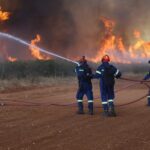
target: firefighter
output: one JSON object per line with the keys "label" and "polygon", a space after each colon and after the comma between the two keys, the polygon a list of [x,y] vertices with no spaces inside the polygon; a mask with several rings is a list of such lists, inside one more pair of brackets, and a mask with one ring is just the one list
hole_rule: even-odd
{"label": "firefighter", "polygon": [[[150,69],[149,72],[145,75],[144,80],[146,80],[150,79]],[[150,60],[148,62],[150,65]]]}
{"label": "firefighter", "polygon": [[91,79],[92,75],[92,71],[88,64],[87,63],[87,59],[86,61],[85,56],[84,56],[79,60],[79,64],[75,69],[75,70],[78,80],[78,87],[79,85],[78,90],[76,96],[77,101],[78,105],[78,109],[77,113],[80,114],[84,114],[83,103],[83,96],[86,95],[88,99],[88,108],[89,112],[87,112],[91,115],[93,115],[93,99],[92,84]]}
{"label": "firefighter", "polygon": [[[150,69],[149,71],[145,76],[143,80],[147,80],[150,79]],[[148,102],[147,105],[150,106],[150,90],[149,88],[147,99]],[[148,62],[150,65],[150,60]],[[142,81],[141,83],[143,83]]]}
{"label": "firefighter", "polygon": [[114,92],[115,78],[119,78],[121,77],[121,73],[117,68],[110,64],[109,65],[110,59],[111,58],[107,55],[104,55],[102,58],[102,64],[97,68],[96,72],[93,76],[93,78],[100,78],[100,90],[102,103],[103,109],[104,110],[103,115],[107,117],[108,116],[114,116],[115,118],[116,114],[114,106],[114,100],[115,96]]}

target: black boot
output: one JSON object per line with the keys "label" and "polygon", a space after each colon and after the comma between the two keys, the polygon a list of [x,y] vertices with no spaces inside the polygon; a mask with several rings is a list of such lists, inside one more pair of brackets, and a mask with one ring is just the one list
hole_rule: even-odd
{"label": "black boot", "polygon": [[107,117],[109,116],[109,110],[108,112],[109,109],[108,104],[103,104],[103,108],[104,112],[103,111],[102,116]]}
{"label": "black boot", "polygon": [[109,103],[109,116],[112,117],[116,117],[115,107],[113,101],[112,101],[110,102]]}
{"label": "black boot", "polygon": [[93,115],[94,114],[93,111],[93,102],[89,102],[88,105],[89,112],[88,113],[89,115]]}
{"label": "black boot", "polygon": [[109,117],[109,111],[108,110],[104,110],[104,113],[103,111],[102,116],[107,117]]}
{"label": "black boot", "polygon": [[79,110],[78,109],[77,114],[84,114],[84,111]]}
{"label": "black boot", "polygon": [[82,102],[78,102],[78,109],[77,114],[84,114],[83,107],[83,103]]}
{"label": "black boot", "polygon": [[110,109],[109,116],[112,117],[116,117],[117,116],[115,111],[114,107],[111,107]]}
{"label": "black boot", "polygon": [[149,90],[147,98],[148,104],[147,102],[147,106],[150,106],[150,90]]}
{"label": "black boot", "polygon": [[150,106],[150,96],[148,96],[147,99],[148,101],[147,106]]}

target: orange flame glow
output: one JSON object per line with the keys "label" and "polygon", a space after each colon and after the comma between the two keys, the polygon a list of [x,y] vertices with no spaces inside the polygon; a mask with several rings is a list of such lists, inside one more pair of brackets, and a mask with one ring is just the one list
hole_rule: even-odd
{"label": "orange flame glow", "polygon": [[31,50],[31,55],[35,58],[41,60],[47,60],[51,58],[49,57],[47,57],[41,54],[39,49],[32,46],[37,46],[35,45],[41,41],[41,36],[38,34],[37,34],[35,39],[31,40],[31,45],[33,45],[28,48]]}
{"label": "orange flame glow", "polygon": [[4,21],[8,20],[10,16],[10,14],[11,13],[2,11],[2,8],[0,6],[0,20],[1,22]]}
{"label": "orange flame glow", "polygon": [[101,61],[102,56],[106,54],[108,54],[113,62],[124,63],[131,63],[134,59],[136,62],[140,62],[140,59],[149,58],[150,58],[150,42],[146,42],[141,38],[141,34],[140,31],[136,30],[133,31],[133,37],[135,41],[132,45],[126,46],[125,45],[122,37],[114,34],[114,31],[113,33],[116,24],[114,21],[104,17],[100,17],[100,21],[103,22],[104,26],[105,33],[102,40],[100,42],[100,47],[96,55],[96,57],[92,58],[90,58],[88,59],[94,62],[98,62]]}
{"label": "orange flame glow", "polygon": [[129,51],[131,55],[131,58],[141,57],[142,58],[150,58],[150,44],[149,42],[145,42],[141,37],[141,33],[139,31],[135,30],[133,33],[134,37],[135,37],[136,41],[134,44],[129,47]]}
{"label": "orange flame glow", "polygon": [[15,58],[10,56],[6,59],[8,59],[8,61],[13,62],[17,61],[17,58]]}

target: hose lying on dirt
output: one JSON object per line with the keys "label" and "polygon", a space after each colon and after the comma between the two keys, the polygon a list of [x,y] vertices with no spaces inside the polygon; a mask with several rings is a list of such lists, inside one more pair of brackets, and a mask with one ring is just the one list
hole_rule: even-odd
{"label": "hose lying on dirt", "polygon": [[[39,103],[29,102],[16,100],[4,99],[0,99],[0,105],[3,106],[76,106],[76,103],[75,102],[71,103],[62,104],[54,103]],[[135,86],[137,84],[144,84],[149,90],[150,88],[150,86],[148,84],[150,81],[140,80],[131,79],[122,77],[122,78],[119,79],[129,81],[135,82],[136,82],[136,83],[128,85],[128,86],[121,88],[115,91],[115,93],[117,93],[129,88],[130,87]],[[117,107],[129,105],[140,101],[149,95],[147,94],[146,94],[141,97],[137,99],[130,102],[118,105],[116,105]],[[101,97],[96,97],[93,99],[98,99]],[[102,106],[98,106],[96,107],[100,107]]]}

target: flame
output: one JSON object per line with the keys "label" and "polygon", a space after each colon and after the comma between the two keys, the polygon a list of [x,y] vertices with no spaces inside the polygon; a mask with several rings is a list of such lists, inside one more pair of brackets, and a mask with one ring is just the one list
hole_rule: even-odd
{"label": "flame", "polygon": [[134,38],[135,36],[136,42],[132,45],[130,46],[129,51],[131,55],[131,58],[141,57],[144,58],[150,58],[150,42],[148,42],[144,41],[141,37],[141,33],[139,31],[135,30],[133,32]]}
{"label": "flame", "polygon": [[105,17],[100,17],[100,19],[103,23],[105,27],[105,31],[111,33],[112,33],[113,29],[114,29],[115,23],[114,21],[109,19]]}
{"label": "flame", "polygon": [[134,61],[139,62],[142,60],[150,58],[150,42],[148,42],[144,41],[141,37],[141,33],[139,30],[135,29],[133,32],[133,38],[135,42],[133,44],[129,45],[125,45],[124,43],[125,43],[123,39],[124,38],[119,35],[117,35],[114,33],[114,29],[116,25],[115,21],[112,20],[104,17],[100,17],[100,21],[104,24],[104,35],[101,41],[100,42],[100,47],[95,57],[91,58],[87,58],[90,60],[94,62],[98,62],[101,61],[102,56],[106,54],[110,56],[111,60],[111,61],[121,63],[131,63]]}
{"label": "flame", "polygon": [[13,62],[17,61],[17,58],[15,58],[10,56],[6,59],[8,59],[8,61]]}
{"label": "flame", "polygon": [[2,11],[2,8],[0,6],[0,20],[1,22],[4,21],[8,20],[10,16],[10,14],[11,13]]}
{"label": "flame", "polygon": [[31,55],[35,58],[41,60],[47,60],[51,58],[49,57],[47,57],[41,54],[39,49],[34,47],[35,46],[37,46],[35,45],[41,41],[41,36],[38,34],[37,34],[35,39],[31,40],[31,45],[33,45],[28,48],[31,50]]}
{"label": "flame", "polygon": [[[8,20],[10,16],[10,12],[9,12],[4,11],[6,12],[2,11],[2,7],[0,5],[0,22],[2,22]],[[17,61],[17,58],[9,56],[8,55],[7,51],[5,49],[5,44],[4,46],[3,42],[0,43],[1,45],[1,47],[4,53],[6,59],[11,62]]]}

